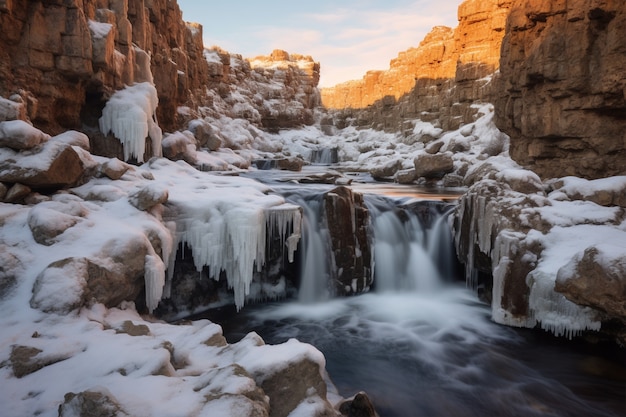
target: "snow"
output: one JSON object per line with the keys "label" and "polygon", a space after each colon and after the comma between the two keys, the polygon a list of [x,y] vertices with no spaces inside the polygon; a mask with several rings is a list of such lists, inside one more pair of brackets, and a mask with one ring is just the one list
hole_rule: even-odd
{"label": "snow", "polygon": [[93,37],[97,39],[107,37],[113,27],[113,25],[109,23],[97,22],[92,20],[88,20],[89,28]]}
{"label": "snow", "polygon": [[153,156],[161,156],[161,150],[162,132],[156,121],[156,110],[158,103],[157,89],[150,82],[143,82],[122,89],[113,94],[104,107],[102,116],[99,120],[99,128],[105,135],[111,132],[122,143],[124,150],[124,157],[126,161],[134,158],[139,162],[143,162],[146,145],[146,139],[149,135],[152,140]]}

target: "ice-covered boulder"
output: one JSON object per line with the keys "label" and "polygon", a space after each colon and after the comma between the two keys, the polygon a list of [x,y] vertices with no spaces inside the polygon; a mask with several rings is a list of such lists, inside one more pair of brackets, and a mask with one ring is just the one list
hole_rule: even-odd
{"label": "ice-covered boulder", "polygon": [[156,205],[165,203],[168,199],[169,194],[167,188],[159,184],[148,184],[129,195],[129,202],[135,207],[140,210],[145,211],[149,210]]}
{"label": "ice-covered boulder", "polygon": [[626,299],[623,280],[626,234],[622,228],[626,217],[624,209],[619,207],[604,207],[590,201],[570,201],[561,190],[546,195],[534,174],[529,177],[523,170],[501,171],[497,179],[486,179],[476,182],[460,200],[455,217],[456,249],[461,260],[466,266],[466,278],[469,285],[480,290],[491,303],[493,320],[499,323],[532,328],[538,326],[557,335],[573,336],[587,330],[600,330],[604,321],[612,319],[623,320],[623,306]]}

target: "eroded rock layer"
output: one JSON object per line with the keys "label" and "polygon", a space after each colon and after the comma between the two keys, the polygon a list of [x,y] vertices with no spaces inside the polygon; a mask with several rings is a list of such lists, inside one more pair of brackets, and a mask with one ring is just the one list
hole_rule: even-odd
{"label": "eroded rock layer", "polygon": [[495,102],[497,125],[511,137],[511,157],[546,178],[572,175],[594,178],[624,174],[626,170],[626,65],[626,8],[621,0],[564,1],[529,1],[515,0],[506,27],[506,35],[503,41],[499,87]]}

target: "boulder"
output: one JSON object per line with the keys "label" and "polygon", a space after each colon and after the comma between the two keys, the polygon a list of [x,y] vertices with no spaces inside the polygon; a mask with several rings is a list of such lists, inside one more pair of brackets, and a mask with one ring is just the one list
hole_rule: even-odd
{"label": "boulder", "polygon": [[159,204],[167,202],[169,195],[168,190],[159,185],[153,184],[148,184],[129,195],[129,202],[138,209],[141,210],[146,211]]}
{"label": "boulder", "polygon": [[100,168],[102,174],[113,180],[117,180],[121,178],[131,167],[130,165],[116,158],[112,158],[103,163]]}
{"label": "boulder", "polygon": [[350,417],[378,417],[378,415],[373,404],[365,392],[359,392],[353,397],[342,402],[338,407],[339,411],[343,416]]}
{"label": "boulder", "polygon": [[387,179],[393,177],[398,171],[402,166],[402,161],[399,159],[394,159],[381,166],[378,166],[370,170],[370,173],[374,179]]}
{"label": "boulder", "polygon": [[69,393],[65,394],[63,403],[58,406],[58,417],[125,417],[129,416],[121,407],[117,400],[106,388],[100,387],[99,388],[78,393]]}
{"label": "boulder", "polygon": [[33,189],[50,189],[67,187],[79,184],[85,177],[84,165],[81,157],[73,147],[65,143],[50,140],[46,142],[35,153],[16,153],[10,158],[0,161],[0,182],[20,183],[28,186]]}
{"label": "boulder", "polygon": [[558,272],[555,286],[555,290],[565,295],[568,299],[580,305],[588,306],[605,313],[608,317],[618,319],[626,323],[626,279],[626,255],[623,250],[606,245],[589,247],[582,253],[575,255],[570,263],[562,267]]}
{"label": "boulder", "polygon": [[16,183],[11,186],[7,191],[4,197],[4,202],[11,203],[19,203],[23,201],[32,191],[29,187],[25,185],[20,183]]}
{"label": "boulder", "polygon": [[372,243],[368,231],[370,219],[370,214],[364,202],[363,195],[352,191],[349,187],[340,186],[324,194],[325,215],[329,231],[335,266],[331,268],[331,281],[334,285],[335,292],[339,295],[357,294],[369,289],[373,281],[372,258]]}
{"label": "boulder", "polygon": [[[260,385],[264,392],[270,399],[270,410],[269,417],[286,417],[303,401],[308,397],[312,395],[311,390],[321,398],[326,399],[327,389],[319,364],[309,359],[304,359],[299,361],[292,363],[282,369],[263,379]],[[330,416],[334,415],[331,405],[327,403],[327,408],[324,414],[319,414]]]}
{"label": "boulder", "polygon": [[305,161],[301,158],[295,157],[291,157],[289,158],[283,158],[276,160],[276,164],[278,169],[292,171],[297,172],[301,171]]}
{"label": "boulder", "polygon": [[446,174],[453,172],[454,168],[454,160],[450,154],[446,153],[447,154],[422,154],[415,158],[414,163],[415,167],[416,177],[423,177],[429,179],[441,179]]}
{"label": "boulder", "polygon": [[30,149],[35,147],[48,140],[50,136],[22,120],[12,120],[10,121],[4,121],[0,122],[0,147],[8,147],[17,150]]}
{"label": "boulder", "polygon": [[69,207],[65,204],[61,205],[53,202],[43,202],[36,205],[30,210],[27,221],[29,227],[35,241],[40,244],[50,246],[57,242],[56,238],[81,220],[80,216],[65,213],[60,210],[66,209],[71,212]]}

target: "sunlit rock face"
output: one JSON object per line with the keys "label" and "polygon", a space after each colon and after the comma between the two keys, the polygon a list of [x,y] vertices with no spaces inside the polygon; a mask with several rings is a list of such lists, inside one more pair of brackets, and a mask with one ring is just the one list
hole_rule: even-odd
{"label": "sunlit rock face", "polygon": [[455,29],[440,26],[434,28],[417,47],[400,53],[391,63],[388,71],[369,71],[362,80],[352,81],[321,90],[322,104],[329,109],[341,110],[336,117],[338,124],[353,123],[362,126],[369,126],[390,131],[408,131],[413,127],[405,124],[405,120],[419,118],[424,121],[433,122],[445,130],[454,130],[462,124],[472,122],[475,111],[469,106],[476,101],[489,101],[491,88],[488,77],[498,69],[500,51],[510,0],[491,0],[487,1],[467,0],[460,5],[458,10],[459,26]]}
{"label": "sunlit rock face", "polygon": [[511,137],[511,157],[546,178],[568,175],[582,176],[590,179],[626,173],[626,77],[623,70],[626,66],[626,45],[623,28],[626,23],[626,10],[622,1],[615,0],[593,1],[529,1],[515,0],[512,6],[503,42],[500,75],[495,102],[497,126]]}
{"label": "sunlit rock face", "polygon": [[0,97],[14,97],[26,105],[26,116],[45,132],[58,133],[63,130],[80,128],[82,124],[97,125],[97,119],[106,99],[116,90],[136,82],[152,81],[157,85],[159,99],[158,120],[163,127],[171,127],[175,122],[176,108],[197,94],[202,95],[201,87],[207,77],[208,67],[203,58],[202,31],[200,25],[186,24],[182,19],[182,14],[176,2],[164,0],[78,1],[74,0],[65,2],[3,2],[0,8],[0,21],[3,29],[0,35]]}

